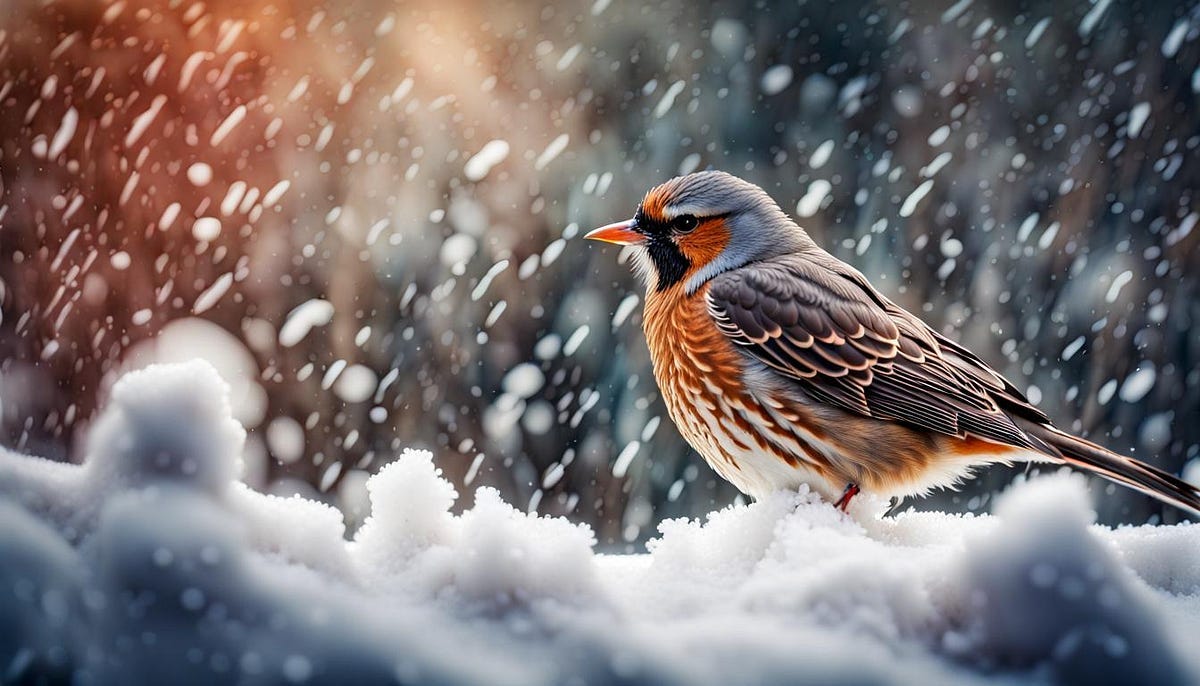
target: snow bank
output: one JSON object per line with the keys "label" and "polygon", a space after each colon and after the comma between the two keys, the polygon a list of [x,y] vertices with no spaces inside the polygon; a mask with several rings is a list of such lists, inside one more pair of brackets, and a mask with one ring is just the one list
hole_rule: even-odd
{"label": "snow bank", "polygon": [[481,488],[470,511],[450,513],[457,495],[427,453],[407,452],[368,482],[373,515],[349,542],[339,512],[320,503],[259,494],[234,481],[243,432],[231,416],[225,385],[207,364],[191,363],[134,371],[115,386],[109,408],[92,431],[89,456],[81,467],[0,452],[0,683],[71,679],[80,684],[294,683],[595,684],[1106,682],[1196,683],[1200,661],[1187,647],[1200,628],[1200,530],[1190,525],[1109,529],[1094,526],[1083,483],[1065,474],[1021,485],[999,500],[995,518],[911,512],[890,520],[874,516],[880,505],[863,499],[848,518],[808,493],[787,493],[712,514],[704,521],[668,521],[644,556],[596,555],[592,531],[564,520],[529,516]]}

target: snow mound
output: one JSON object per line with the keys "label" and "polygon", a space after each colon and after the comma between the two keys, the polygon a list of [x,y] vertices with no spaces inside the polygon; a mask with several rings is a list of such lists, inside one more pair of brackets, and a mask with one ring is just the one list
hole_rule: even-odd
{"label": "snow mound", "polygon": [[999,500],[995,517],[916,513],[879,519],[880,503],[863,499],[848,518],[808,492],[780,493],[748,506],[730,507],[700,521],[668,520],[645,555],[597,555],[591,530],[567,521],[522,513],[489,488],[478,491],[472,508],[454,515],[455,491],[427,452],[407,451],[367,483],[373,515],[349,542],[339,512],[321,503],[262,495],[234,481],[244,434],[231,415],[225,383],[204,363],[150,367],[128,375],[114,387],[107,411],[93,428],[84,465],[66,465],[0,451],[0,681],[96,684],[436,683],[440,684],[677,683],[1196,683],[1200,662],[1183,639],[1200,629],[1200,530],[1194,526],[1106,528],[1095,526],[1082,480],[1064,474],[1019,485]]}
{"label": "snow mound", "polygon": [[477,492],[474,507],[456,518],[448,511],[458,495],[450,483],[441,478],[429,452],[406,451],[399,460],[385,467],[367,483],[373,512],[350,545],[361,575],[377,586],[412,592],[427,600],[440,596],[466,608],[496,610],[547,598],[567,603],[599,595],[593,568],[594,537],[589,529],[558,518],[543,518],[525,514],[504,503],[496,490],[484,487]]}

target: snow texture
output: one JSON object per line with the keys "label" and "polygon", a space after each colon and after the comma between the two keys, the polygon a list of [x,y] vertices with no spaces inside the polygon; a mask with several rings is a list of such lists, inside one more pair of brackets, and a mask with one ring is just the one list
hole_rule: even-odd
{"label": "snow texture", "polygon": [[704,521],[666,521],[645,555],[598,555],[591,530],[566,520],[524,514],[484,487],[461,514],[452,513],[458,495],[426,452],[407,451],[367,482],[373,514],[349,541],[339,511],[318,502],[258,494],[235,480],[244,432],[231,415],[225,384],[205,362],[150,366],[116,383],[107,409],[91,431],[90,450],[82,466],[0,452],[0,682],[71,681],[78,684],[207,683],[667,684],[1110,683],[1195,683],[1200,677],[1200,658],[1187,645],[1200,627],[1200,533],[1195,526],[1096,527],[1082,481],[1065,473],[1019,485],[998,500],[995,517],[910,512],[894,518],[879,518],[880,502],[862,499],[847,517],[807,492],[787,493],[713,513]]}

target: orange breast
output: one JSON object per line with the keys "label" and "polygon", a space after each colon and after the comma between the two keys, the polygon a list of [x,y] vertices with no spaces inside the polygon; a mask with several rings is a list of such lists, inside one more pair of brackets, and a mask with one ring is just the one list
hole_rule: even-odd
{"label": "orange breast", "polygon": [[[745,361],[732,342],[718,330],[708,314],[705,295],[708,286],[689,296],[681,285],[662,292],[653,292],[647,296],[644,325],[656,378],[669,413],[683,436],[718,472],[738,484],[736,472],[742,468],[733,457],[733,453],[756,453],[795,466],[800,463],[795,454],[779,450],[762,432],[762,425],[773,423],[765,409],[745,390],[742,377]],[[794,408],[781,408],[776,410],[795,420]]]}

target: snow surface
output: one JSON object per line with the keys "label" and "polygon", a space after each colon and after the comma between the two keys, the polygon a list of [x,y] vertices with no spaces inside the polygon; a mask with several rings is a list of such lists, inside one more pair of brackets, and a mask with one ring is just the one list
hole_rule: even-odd
{"label": "snow surface", "polygon": [[666,521],[645,555],[598,555],[591,530],[566,520],[525,514],[482,487],[470,507],[454,515],[457,494],[426,452],[407,451],[367,482],[373,514],[349,541],[340,512],[316,501],[262,495],[235,481],[245,432],[232,417],[225,383],[207,363],[192,362],[133,371],[114,386],[108,407],[91,431],[88,456],[81,466],[0,452],[0,683],[33,682],[44,676],[81,684],[186,683],[692,684],[1083,683],[1195,683],[1200,677],[1200,657],[1187,648],[1200,628],[1200,529],[1192,525],[1098,528],[1080,479],[1062,474],[1021,484],[998,500],[996,517],[916,513],[880,518],[881,503],[862,498],[847,517],[808,493],[787,493],[713,513],[704,521]]}

